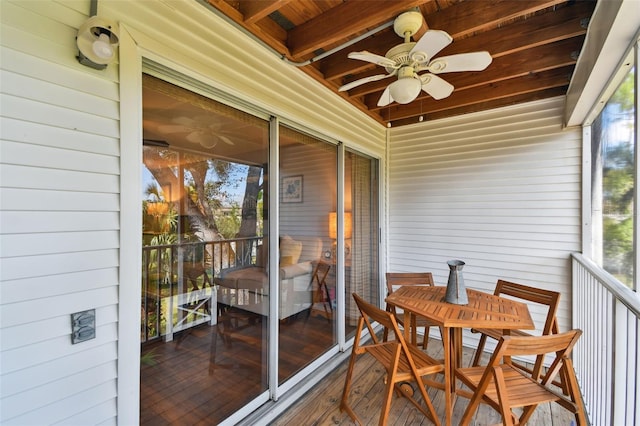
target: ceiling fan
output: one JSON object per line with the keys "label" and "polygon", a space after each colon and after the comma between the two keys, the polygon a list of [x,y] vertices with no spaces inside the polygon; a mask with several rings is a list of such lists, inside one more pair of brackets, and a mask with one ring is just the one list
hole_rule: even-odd
{"label": "ceiling fan", "polygon": [[180,116],[171,120],[175,124],[162,125],[158,127],[159,131],[166,134],[177,133],[187,133],[185,139],[190,142],[199,144],[203,147],[209,149],[214,147],[221,141],[229,145],[234,145],[234,143],[229,137],[222,135],[225,131],[221,124],[212,122],[211,117],[206,115],[192,117]]}
{"label": "ceiling fan", "polygon": [[[449,83],[437,75],[445,72],[479,71],[484,70],[492,61],[491,55],[485,51],[475,52],[432,58],[439,52],[451,43],[453,39],[447,32],[439,30],[429,30],[422,36],[418,42],[411,42],[411,37],[422,27],[423,18],[421,13],[417,11],[407,11],[398,16],[394,22],[394,30],[399,36],[404,38],[404,42],[392,48],[383,56],[366,51],[348,53],[348,57],[373,63],[385,67],[387,74],[380,74],[367,77],[351,82],[340,87],[338,91],[347,91],[360,85],[390,77],[397,76],[397,80],[387,86],[376,105],[385,107],[394,101],[404,105],[416,99],[421,90],[438,100],[448,97],[453,91],[454,87]],[[420,71],[429,71],[420,75]]]}

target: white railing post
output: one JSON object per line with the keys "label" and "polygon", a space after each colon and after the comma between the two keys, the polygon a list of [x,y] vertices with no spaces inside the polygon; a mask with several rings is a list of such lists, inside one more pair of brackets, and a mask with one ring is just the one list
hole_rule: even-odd
{"label": "white railing post", "polygon": [[638,383],[640,349],[638,336],[640,321],[640,297],[590,260],[579,254],[573,254],[572,259],[573,280],[572,287],[573,328],[580,328],[583,332],[583,336],[573,352],[574,364],[590,422],[595,425],[633,425],[640,421],[640,389]]}

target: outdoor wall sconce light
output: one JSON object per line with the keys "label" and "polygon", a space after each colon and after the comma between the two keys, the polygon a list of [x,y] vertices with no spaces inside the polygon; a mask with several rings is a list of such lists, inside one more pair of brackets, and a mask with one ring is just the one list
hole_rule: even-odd
{"label": "outdoor wall sconce light", "polygon": [[92,68],[101,70],[106,68],[109,63],[114,59],[119,40],[115,24],[108,20],[97,16],[92,16],[80,26],[76,40],[79,51],[77,58],[80,63],[84,65]]}

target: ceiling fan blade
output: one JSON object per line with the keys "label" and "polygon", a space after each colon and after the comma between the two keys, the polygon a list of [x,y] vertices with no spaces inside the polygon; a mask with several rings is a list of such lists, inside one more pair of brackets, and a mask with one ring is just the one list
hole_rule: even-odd
{"label": "ceiling fan blade", "polygon": [[218,134],[217,137],[221,139],[224,142],[229,145],[235,145],[228,137]]}
{"label": "ceiling fan blade", "polygon": [[172,119],[172,122],[181,125],[191,127],[193,127],[197,125],[196,121],[192,118],[184,116],[179,116]]}
{"label": "ceiling fan blade", "polygon": [[439,57],[430,62],[427,68],[430,72],[436,74],[448,72],[473,71],[481,71],[487,68],[492,61],[491,55],[485,51],[478,52],[475,52]]}
{"label": "ceiling fan blade", "polygon": [[417,42],[408,55],[418,62],[426,62],[428,61],[445,47],[452,43],[453,39],[449,34],[444,31],[438,30],[428,30]]}
{"label": "ceiling fan blade", "polygon": [[186,140],[193,143],[198,144],[205,148],[209,149],[214,147],[217,145],[217,141],[216,137],[206,132],[200,131],[195,131],[186,136]]}
{"label": "ceiling fan blade", "polygon": [[341,91],[347,91],[360,85],[370,82],[381,80],[387,78],[396,74],[395,69],[392,73],[375,75],[359,79],[341,86],[338,90]]}
{"label": "ceiling fan blade", "polygon": [[189,127],[182,125],[159,125],[158,130],[162,133],[174,133],[187,132],[191,132],[193,129]]}
{"label": "ceiling fan blade", "polygon": [[379,106],[386,106],[393,102],[394,101],[392,97],[391,98],[390,90],[389,86],[387,86],[381,96],[377,104]]}
{"label": "ceiling fan blade", "polygon": [[351,52],[347,55],[351,59],[355,59],[373,63],[387,68],[396,68],[398,67],[395,62],[383,56],[379,55],[366,51],[362,51],[360,52]]}
{"label": "ceiling fan blade", "polygon": [[454,86],[449,83],[443,79],[433,74],[425,74],[420,76],[422,83],[422,90],[431,96],[436,100],[439,100],[447,97],[454,91]]}

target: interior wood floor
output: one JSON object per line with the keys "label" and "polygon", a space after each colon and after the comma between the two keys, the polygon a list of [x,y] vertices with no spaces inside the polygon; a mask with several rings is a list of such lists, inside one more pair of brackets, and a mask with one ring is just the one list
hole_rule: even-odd
{"label": "interior wood floor", "polygon": [[[348,359],[275,420],[271,425],[276,426],[303,425],[307,426],[334,425],[356,425],[347,414],[340,411],[340,405],[348,363]],[[369,354],[360,355],[355,367],[351,394],[349,400],[353,408],[365,425],[377,425],[382,405],[382,397],[384,390],[383,380],[386,373],[383,367]],[[433,424],[405,398],[394,395],[387,425],[419,426]],[[557,404],[548,403],[538,407],[527,424],[531,426],[569,426],[575,424],[574,416]],[[471,424],[475,426],[502,424],[501,419],[497,412],[488,406],[481,404]],[[428,393],[442,422],[444,421],[444,396],[441,390],[429,389]],[[454,406],[453,424],[458,425],[468,403],[467,399],[458,397]],[[431,338],[426,352],[440,360],[443,355],[442,341]],[[465,347],[463,354],[463,365],[469,365],[475,352]],[[486,363],[490,354],[485,354],[481,362]]]}
{"label": "interior wood floor", "polygon": [[[268,385],[267,366],[267,328],[265,319],[258,315],[238,310],[221,309],[217,325],[202,324],[174,335],[173,341],[166,342],[160,339],[143,344],[141,348],[140,425],[216,425],[266,390]],[[309,311],[304,311],[280,322],[280,340],[279,379],[281,383],[336,344],[333,320]]]}

